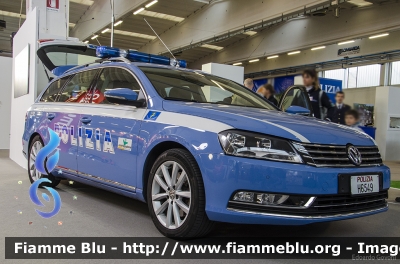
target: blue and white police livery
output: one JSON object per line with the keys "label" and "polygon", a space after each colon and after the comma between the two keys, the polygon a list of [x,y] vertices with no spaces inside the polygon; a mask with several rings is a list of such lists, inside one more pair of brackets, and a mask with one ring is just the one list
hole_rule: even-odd
{"label": "blue and white police livery", "polygon": [[[292,87],[286,91],[279,104],[280,110],[249,90],[231,81],[199,71],[184,69],[185,63],[158,56],[97,46],[97,54],[102,60],[81,66],[57,65],[46,53],[55,51],[51,41],[41,46],[37,54],[49,70],[57,75],[28,110],[23,138],[23,151],[28,160],[29,176],[32,183],[42,177],[50,178],[54,187],[62,178],[78,181],[147,202],[152,219],[162,234],[171,237],[193,237],[207,235],[215,221],[235,223],[297,225],[326,221],[343,220],[383,212],[388,209],[386,199],[390,181],[390,169],[383,164],[376,143],[367,135],[349,128],[315,119],[310,116],[310,103],[303,87]],[[36,154],[49,140],[48,128],[53,129],[61,139],[59,147],[60,158],[57,167],[47,175],[39,174],[34,165]],[[56,48],[89,58],[95,56],[96,47],[79,43],[58,44]]]}

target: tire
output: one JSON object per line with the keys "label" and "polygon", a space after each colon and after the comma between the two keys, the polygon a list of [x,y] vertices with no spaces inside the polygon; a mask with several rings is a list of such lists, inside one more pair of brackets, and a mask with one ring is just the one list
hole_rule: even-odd
{"label": "tire", "polygon": [[[205,195],[204,186],[200,170],[196,162],[191,153],[183,149],[171,149],[161,154],[154,163],[148,179],[147,192],[147,200],[150,214],[155,225],[160,232],[166,237],[180,239],[185,239],[206,236],[212,229],[215,223],[208,219],[205,210]],[[165,177],[165,171],[170,179],[170,185]],[[174,180],[174,174],[176,175]]]}
{"label": "tire", "polygon": [[35,166],[34,163],[37,153],[44,145],[43,141],[39,135],[36,135],[32,140],[29,146],[28,157],[28,174],[30,182],[32,183],[38,180],[38,179],[45,178],[49,179],[52,183],[47,183],[47,182],[40,184],[39,187],[56,187],[60,182],[60,180],[55,178],[52,174],[44,175],[37,171]]}

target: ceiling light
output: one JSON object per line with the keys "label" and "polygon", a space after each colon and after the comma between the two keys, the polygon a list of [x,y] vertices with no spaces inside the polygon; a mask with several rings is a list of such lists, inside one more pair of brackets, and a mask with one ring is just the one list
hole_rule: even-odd
{"label": "ceiling light", "polygon": [[368,38],[371,39],[382,37],[387,36],[390,34],[388,33],[382,33],[384,34],[375,35]]}
{"label": "ceiling light", "polygon": [[292,51],[294,52],[289,52],[288,55],[291,55],[298,54],[302,51]]}
{"label": "ceiling light", "polygon": [[155,36],[144,34],[132,32],[120,30],[114,30],[114,33],[117,34],[121,35],[130,36],[134,37],[147,39],[152,40],[156,38],[156,36]]}
{"label": "ceiling light", "polygon": [[247,31],[242,34],[245,34],[251,36],[257,34],[257,32],[255,31]]}
{"label": "ceiling light", "polygon": [[142,8],[139,9],[134,12],[133,14],[136,15],[145,10],[146,9],[142,7]]}
{"label": "ceiling light", "polygon": [[91,37],[92,40],[98,38],[98,35],[93,35],[95,36]]}
{"label": "ceiling light", "polygon": [[144,7],[148,8],[157,3],[158,1],[159,0],[155,0],[151,2]]}
{"label": "ceiling light", "polygon": [[75,27],[76,24],[74,23],[69,22],[69,27]]}
{"label": "ceiling light", "polygon": [[250,60],[249,63],[258,62],[260,60],[258,59],[253,59],[255,60]]}
{"label": "ceiling light", "polygon": [[368,6],[373,4],[373,3],[363,0],[350,0],[347,2],[358,6],[359,7],[363,7]]}
{"label": "ceiling light", "polygon": [[279,55],[275,55],[267,57],[267,59],[271,59],[279,57]]}
{"label": "ceiling light", "polygon": [[351,41],[346,41],[338,43],[338,45],[342,45],[356,42],[353,40],[349,40]]}
{"label": "ceiling light", "polygon": [[217,50],[222,50],[223,48],[223,47],[207,44],[203,44],[201,47],[212,49]]}
{"label": "ceiling light", "polygon": [[104,29],[101,33],[103,34],[110,30],[111,29],[108,28]]}
{"label": "ceiling light", "polygon": [[234,63],[233,66],[237,66],[242,65],[242,62],[236,62],[238,63]]}
{"label": "ceiling light", "polygon": [[117,22],[113,25],[116,26],[117,26],[123,23],[123,21],[121,20]]}
{"label": "ceiling light", "polygon": [[315,47],[311,49],[312,51],[317,50],[323,49],[327,47],[325,46],[318,46],[320,47]]}
{"label": "ceiling light", "polygon": [[208,0],[194,0],[194,1],[203,3],[208,4],[211,2]]}
{"label": "ceiling light", "polygon": [[141,15],[163,19],[172,21],[176,22],[180,22],[184,20],[184,18],[171,15],[169,15],[161,13],[145,10],[142,13],[141,11]]}
{"label": "ceiling light", "polygon": [[90,42],[87,40],[83,42],[86,43],[86,44]]}

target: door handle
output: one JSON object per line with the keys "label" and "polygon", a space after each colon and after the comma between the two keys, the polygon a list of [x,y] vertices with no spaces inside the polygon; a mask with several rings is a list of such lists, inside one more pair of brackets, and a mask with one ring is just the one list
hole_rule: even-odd
{"label": "door handle", "polygon": [[49,120],[53,120],[55,117],[56,116],[55,113],[49,113],[48,112],[47,117]]}
{"label": "door handle", "polygon": [[87,117],[83,117],[79,120],[83,123],[86,124],[88,124],[92,121],[91,118]]}

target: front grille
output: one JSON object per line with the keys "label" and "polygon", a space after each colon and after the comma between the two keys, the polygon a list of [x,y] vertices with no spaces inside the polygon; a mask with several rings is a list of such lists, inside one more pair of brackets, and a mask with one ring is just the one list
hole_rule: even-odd
{"label": "front grille", "polygon": [[[329,145],[307,144],[302,144],[302,145],[308,153],[301,152],[304,159],[307,164],[319,167],[356,167],[350,160],[347,153],[347,146]],[[378,147],[374,146],[354,146],[359,150],[361,154],[362,160],[361,166],[377,166],[382,165],[382,160],[379,151]]]}
{"label": "front grille", "polygon": [[228,209],[256,213],[272,214],[276,215],[306,217],[326,217],[346,214],[359,213],[386,208],[387,204],[386,200],[388,196],[387,190],[377,193],[353,196],[349,195],[339,195],[317,196],[315,200],[310,207],[304,209],[284,207],[283,209],[278,206],[273,207],[262,205],[233,201],[229,201],[228,205]]}

